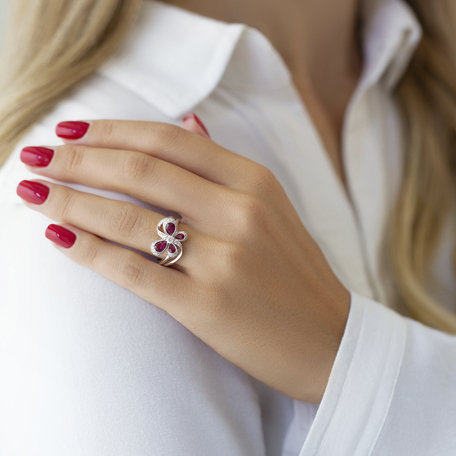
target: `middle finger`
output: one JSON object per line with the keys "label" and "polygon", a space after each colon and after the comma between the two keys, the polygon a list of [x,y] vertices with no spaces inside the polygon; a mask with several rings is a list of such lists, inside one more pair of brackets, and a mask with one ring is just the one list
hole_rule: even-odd
{"label": "middle finger", "polygon": [[[100,148],[77,145],[62,145],[52,147],[44,146],[53,152],[51,160],[46,167],[33,166],[29,167],[32,172],[48,177],[68,182],[76,182],[91,187],[100,188],[127,194],[152,205],[181,214],[186,221],[191,221],[196,228],[203,229],[209,221],[217,216],[211,211],[219,207],[229,189],[221,185],[208,180],[176,165],[141,152]],[[26,164],[31,155],[39,150],[35,147],[25,147],[21,153],[21,160]]]}

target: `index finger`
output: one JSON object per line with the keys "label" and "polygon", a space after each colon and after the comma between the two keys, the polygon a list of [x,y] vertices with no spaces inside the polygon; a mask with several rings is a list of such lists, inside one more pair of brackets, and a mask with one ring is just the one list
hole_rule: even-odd
{"label": "index finger", "polygon": [[113,149],[133,150],[149,154],[175,164],[216,183],[240,190],[245,189],[245,182],[249,175],[249,169],[260,165],[249,159],[233,152],[217,144],[209,138],[201,136],[173,124],[162,122],[101,119],[82,122],[60,122],[56,128],[56,134],[66,142]]}

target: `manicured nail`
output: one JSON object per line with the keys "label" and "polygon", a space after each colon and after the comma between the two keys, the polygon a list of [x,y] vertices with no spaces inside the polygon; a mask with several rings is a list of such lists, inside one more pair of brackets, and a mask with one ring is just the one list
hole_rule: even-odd
{"label": "manicured nail", "polygon": [[76,238],[76,234],[69,230],[61,226],[53,224],[50,224],[46,229],[45,234],[46,238],[63,247],[68,248],[72,246],[75,242]]}
{"label": "manicured nail", "polygon": [[57,124],[56,129],[56,135],[62,138],[69,139],[78,139],[84,136],[87,131],[89,127],[89,123],[80,121],[65,121]]}
{"label": "manicured nail", "polygon": [[24,163],[31,166],[42,167],[48,166],[53,156],[54,152],[53,150],[48,148],[42,147],[24,147],[21,152],[20,156],[20,160]]}
{"label": "manicured nail", "polygon": [[38,182],[26,180],[22,180],[18,185],[16,191],[19,196],[28,202],[36,204],[40,204],[44,203],[48,196],[49,192],[49,188],[46,186]]}
{"label": "manicured nail", "polygon": [[208,136],[209,137],[211,136],[201,120],[198,117],[195,113],[189,113],[185,115],[182,120],[184,122],[190,118],[194,118],[194,119],[200,126],[205,132]]}

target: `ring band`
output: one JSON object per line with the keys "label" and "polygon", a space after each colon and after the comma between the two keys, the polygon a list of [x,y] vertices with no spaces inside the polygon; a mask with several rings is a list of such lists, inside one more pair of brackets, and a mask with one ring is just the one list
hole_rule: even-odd
{"label": "ring band", "polygon": [[187,233],[183,231],[178,231],[178,226],[179,220],[173,217],[165,217],[157,223],[157,232],[160,237],[160,239],[153,241],[150,248],[153,255],[157,257],[162,258],[159,264],[166,266],[173,264],[179,260],[182,255],[183,251],[181,243],[187,239]]}

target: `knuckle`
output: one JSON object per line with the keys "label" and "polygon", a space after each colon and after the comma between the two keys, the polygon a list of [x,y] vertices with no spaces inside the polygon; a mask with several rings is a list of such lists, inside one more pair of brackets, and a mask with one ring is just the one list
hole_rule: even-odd
{"label": "knuckle", "polygon": [[259,165],[259,181],[268,184],[272,184],[276,182],[276,178],[273,172],[267,167],[263,165]]}
{"label": "knuckle", "polygon": [[128,288],[133,288],[145,285],[146,277],[146,273],[145,269],[141,266],[134,256],[127,255],[129,256],[118,263],[119,273],[121,282]]}
{"label": "knuckle", "polygon": [[71,214],[73,209],[74,201],[75,201],[73,192],[69,189],[65,189],[62,187],[62,192],[57,209],[57,214],[60,220],[67,222],[71,220]]}
{"label": "knuckle", "polygon": [[235,226],[237,227],[238,233],[244,236],[253,232],[255,226],[264,222],[266,218],[266,210],[264,201],[258,196],[254,194],[243,194],[237,203],[237,210],[235,211],[236,217]]}
{"label": "knuckle", "polygon": [[159,164],[158,160],[141,153],[137,153],[133,154],[130,154],[123,159],[123,163],[119,166],[120,172],[120,179],[128,181],[141,181],[146,179],[154,181],[160,172],[158,170]]}
{"label": "knuckle", "polygon": [[109,119],[101,121],[100,130],[100,135],[103,141],[103,143],[109,143],[113,138],[115,130],[115,126],[113,121]]}
{"label": "knuckle", "polygon": [[270,169],[265,166],[261,164],[256,164],[256,165],[250,174],[251,181],[253,186],[253,190],[256,194],[264,196],[268,194],[277,184],[278,182],[274,174]]}
{"label": "knuckle", "polygon": [[179,145],[184,138],[184,133],[186,133],[186,130],[176,125],[168,123],[159,123],[156,132],[158,141],[162,146],[164,148],[170,148]]}
{"label": "knuckle", "polygon": [[221,242],[217,248],[217,256],[216,254],[217,262],[219,267],[217,272],[214,277],[219,280],[225,281],[227,277],[231,277],[231,273],[237,274],[239,270],[239,267],[244,258],[245,251],[242,245],[238,243],[234,242]]}
{"label": "knuckle", "polygon": [[83,169],[84,154],[83,150],[79,147],[73,145],[64,146],[65,149],[63,154],[65,158],[64,162],[64,166],[67,171],[72,174],[79,172]]}
{"label": "knuckle", "polygon": [[82,261],[81,261],[84,265],[93,269],[97,270],[97,264],[99,257],[99,250],[96,246],[94,242],[91,242],[86,245],[82,255],[81,256]]}
{"label": "knuckle", "polygon": [[139,230],[141,217],[139,210],[133,206],[125,205],[114,215],[110,212],[105,214],[105,226],[106,224],[109,232],[114,233],[122,238],[130,237],[132,234],[136,235]]}

